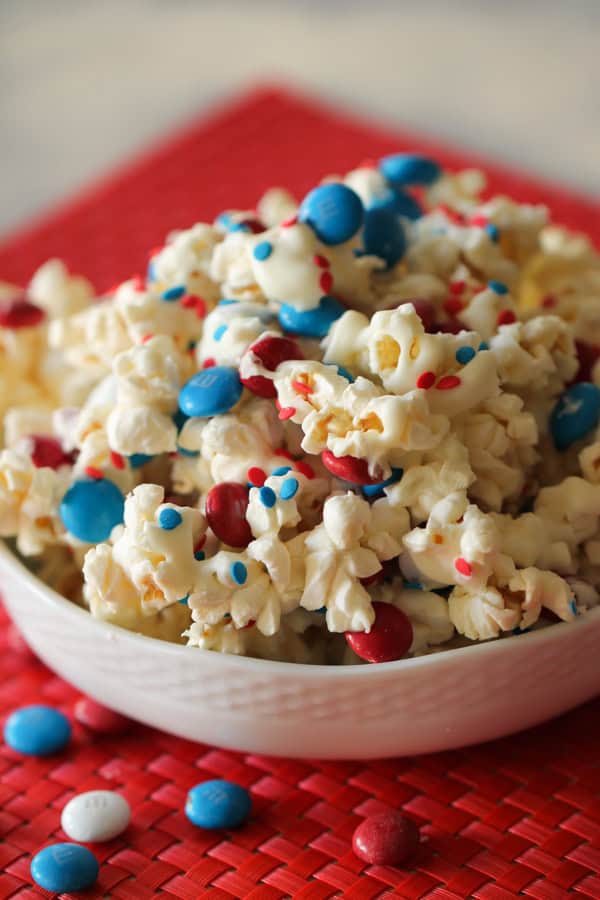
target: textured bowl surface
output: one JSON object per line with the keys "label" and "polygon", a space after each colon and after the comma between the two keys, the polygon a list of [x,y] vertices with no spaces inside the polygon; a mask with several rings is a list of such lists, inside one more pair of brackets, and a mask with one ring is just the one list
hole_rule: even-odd
{"label": "textured bowl surface", "polygon": [[239,750],[280,756],[360,759],[433,752],[488,740],[540,723],[596,696],[600,690],[600,607],[572,623],[560,623],[535,632],[415,659],[377,665],[346,667],[307,666],[242,658],[168,644],[99,622],[43,584],[0,541],[0,583],[5,606],[35,652],[57,673],[102,703],[144,723],[193,740]]}

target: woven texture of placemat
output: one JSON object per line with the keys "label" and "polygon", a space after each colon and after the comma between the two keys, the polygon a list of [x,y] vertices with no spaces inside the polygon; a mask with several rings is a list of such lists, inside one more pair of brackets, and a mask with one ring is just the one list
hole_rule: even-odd
{"label": "woven texture of placemat", "polygon": [[[132,803],[132,825],[121,838],[93,848],[102,864],[97,887],[77,897],[141,900],[152,897],[272,900],[289,897],[311,900],[340,896],[362,900],[387,897],[503,900],[517,895],[552,900],[570,895],[600,898],[600,701],[595,701],[546,725],[488,745],[417,758],[349,763],[284,760],[238,754],[188,742],[136,725],[119,737],[97,736],[75,722],[73,739],[66,751],[47,759],[24,758],[2,745],[0,749],[0,899],[51,896],[30,883],[30,857],[47,843],[66,839],[60,829],[60,810],[75,793],[96,788],[118,789]],[[60,255],[76,270],[88,275],[100,290],[145,268],[148,249],[162,243],[166,231],[212,217],[225,207],[250,208],[266,187],[281,183],[300,194],[326,172],[344,171],[366,159],[399,149],[421,149],[451,167],[483,164],[490,175],[490,187],[525,200],[547,202],[557,220],[586,231],[600,242],[600,204],[436,144],[433,140],[365,125],[284,91],[258,90],[181,133],[0,246],[0,277],[23,283],[48,256]],[[51,673],[20,643],[0,611],[0,717],[27,703],[46,702],[72,716],[79,692]],[[403,810],[421,825],[425,840],[412,870],[367,866],[351,853],[351,835],[363,817],[390,807]],[[183,813],[186,792],[194,784],[211,777],[229,778],[251,789],[254,813],[248,825],[232,833],[203,832],[190,824]]]}

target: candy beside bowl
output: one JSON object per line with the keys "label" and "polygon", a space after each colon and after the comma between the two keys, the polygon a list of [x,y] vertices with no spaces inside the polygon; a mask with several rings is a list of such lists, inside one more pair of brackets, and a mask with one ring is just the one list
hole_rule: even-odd
{"label": "candy beside bowl", "polygon": [[4,544],[0,544],[0,575],[5,606],[33,649],[52,669],[100,702],[144,723],[190,739],[234,749],[284,756],[356,759],[433,752],[492,739],[544,721],[596,696],[600,688],[597,660],[600,650],[600,607],[569,623],[559,623],[533,632],[422,657],[375,665],[339,667],[310,666],[250,659],[169,644],[98,621],[37,579]]}

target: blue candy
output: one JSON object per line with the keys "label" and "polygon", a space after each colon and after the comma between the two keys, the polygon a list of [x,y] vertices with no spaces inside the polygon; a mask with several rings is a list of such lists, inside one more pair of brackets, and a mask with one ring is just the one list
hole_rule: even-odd
{"label": "blue candy", "polygon": [[186,802],[185,811],[188,818],[194,825],[207,829],[228,829],[235,828],[243,824],[250,815],[252,806],[250,796],[247,790],[234,783],[219,779],[214,779],[195,786],[189,791]]}
{"label": "blue candy", "polygon": [[384,495],[384,488],[399,481],[403,475],[403,468],[392,468],[392,474],[382,482],[371,485],[363,485],[361,488],[363,495],[368,498],[373,499]]}
{"label": "blue candy", "polygon": [[434,161],[426,157],[412,154],[394,154],[380,159],[379,168],[380,172],[387,181],[396,186],[413,185],[429,185],[438,179],[441,173],[441,167]]}
{"label": "blue candy", "polygon": [[306,311],[301,311],[288,304],[282,304],[279,310],[279,322],[283,329],[290,334],[321,338],[327,335],[331,326],[345,311],[344,307],[335,298],[328,296],[323,296],[317,307]]}
{"label": "blue candy", "polygon": [[345,242],[354,236],[363,223],[364,211],[361,199],[351,188],[339,183],[331,183],[314,188],[305,198],[300,207],[298,217],[299,221],[307,223],[312,228],[323,243],[329,245],[335,245]]}
{"label": "blue candy", "polygon": [[6,744],[14,750],[26,755],[45,756],[58,752],[68,743],[71,733],[71,726],[68,719],[59,710],[43,705],[31,705],[17,710],[11,714],[5,724],[4,737]]}
{"label": "blue candy", "polygon": [[168,507],[161,510],[158,517],[159,526],[164,530],[173,530],[181,524],[182,520],[181,514],[176,510],[171,507]]}
{"label": "blue candy", "polygon": [[33,857],[30,868],[32,878],[41,887],[48,891],[59,894],[82,891],[92,886],[98,877],[99,865],[95,855],[87,848],[78,844],[66,843],[57,843],[46,847]]}
{"label": "blue candy", "polygon": [[68,532],[80,540],[89,543],[98,543],[108,539],[114,527],[123,522],[124,508],[124,497],[120,490],[112,481],[102,478],[100,479],[84,479],[74,482],[62,498],[59,509],[61,519]]}
{"label": "blue candy", "polygon": [[590,433],[597,425],[600,419],[600,389],[594,384],[587,382],[582,382],[573,385],[564,392],[555,406],[550,417],[550,428],[555,445],[558,450],[565,450],[572,444]]}
{"label": "blue candy", "polygon": [[378,256],[385,261],[389,269],[402,258],[406,248],[406,239],[403,227],[396,214],[387,209],[373,209],[366,213],[363,236],[363,241],[365,253]]}
{"label": "blue candy", "polygon": [[472,347],[468,346],[464,346],[459,348],[456,352],[455,357],[460,364],[465,365],[473,359],[476,355],[476,351]]}
{"label": "blue candy", "polygon": [[128,457],[129,462],[132,468],[135,469],[139,468],[154,458],[154,456],[140,453],[136,453]]}
{"label": "blue candy", "polygon": [[377,209],[386,209],[398,215],[414,221],[423,215],[423,210],[417,201],[411,196],[403,191],[390,188],[382,195],[372,201],[368,207],[368,210]]}
{"label": "blue candy", "polygon": [[223,366],[215,366],[203,370],[192,377],[182,388],[179,395],[179,408],[186,415],[192,417],[208,417],[228,412],[240,399],[243,389],[237,369]]}
{"label": "blue candy", "polygon": [[508,287],[504,283],[497,281],[493,280],[488,282],[488,288],[498,295],[504,295],[508,293]]}
{"label": "blue candy", "polygon": [[282,485],[280,491],[280,495],[281,499],[285,500],[292,499],[295,495],[299,488],[299,484],[296,478],[290,477],[285,480]]}

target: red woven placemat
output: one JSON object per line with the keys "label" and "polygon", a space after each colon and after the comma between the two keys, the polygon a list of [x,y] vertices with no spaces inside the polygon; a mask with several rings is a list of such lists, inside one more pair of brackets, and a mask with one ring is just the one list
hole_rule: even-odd
{"label": "red woven placemat", "polygon": [[[46,843],[64,838],[59,826],[60,810],[75,792],[102,787],[120,790],[131,802],[134,821],[124,837],[94,848],[102,864],[98,887],[80,896],[138,900],[163,895],[188,900],[238,898],[257,900],[292,897],[308,900],[341,896],[352,898],[486,898],[496,900],[519,896],[556,900],[572,893],[600,899],[600,700],[542,727],[476,748],[423,757],[364,763],[289,761],[233,753],[186,742],[137,725],[122,737],[96,737],[76,723],[72,745],[63,753],[47,760],[26,759],[0,746],[0,898],[50,896],[30,883],[29,858]],[[361,124],[282,91],[259,90],[194,126],[0,246],[0,277],[24,283],[42,260],[57,254],[93,279],[99,290],[145,267],[147,249],[162,242],[166,230],[211,217],[227,206],[251,207],[262,189],[279,182],[301,193],[325,172],[347,170],[362,160],[396,149],[419,147],[452,167],[480,162],[422,138]],[[387,807],[401,808],[421,824],[427,839],[413,871],[367,866],[351,854],[350,836],[362,817]],[[0,715],[30,702],[48,702],[71,714],[79,694],[15,644],[5,619],[0,613]],[[187,789],[208,777],[226,777],[251,788],[255,813],[249,825],[234,833],[203,832],[191,826],[182,812]],[[600,237],[600,205],[529,177],[486,165],[492,189],[550,205],[557,220]]]}

